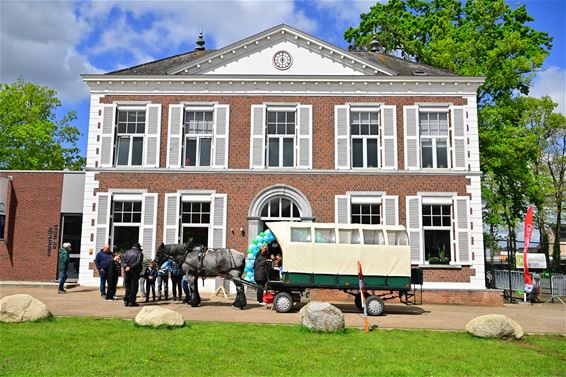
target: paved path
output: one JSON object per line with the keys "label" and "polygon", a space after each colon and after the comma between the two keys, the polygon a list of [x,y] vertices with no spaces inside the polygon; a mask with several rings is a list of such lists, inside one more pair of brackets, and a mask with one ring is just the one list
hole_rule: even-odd
{"label": "paved path", "polygon": [[[370,326],[376,325],[380,328],[430,329],[439,330],[453,330],[462,331],[468,321],[477,316],[487,314],[504,314],[518,322],[527,333],[558,333],[566,335],[566,305],[558,304],[508,304],[502,307],[439,305],[408,306],[387,301],[384,316],[369,318]],[[0,290],[0,297],[20,293],[27,293],[43,301],[55,316],[82,316],[133,319],[140,308],[124,307],[122,301],[106,301],[100,298],[96,288],[86,287],[79,287],[68,289],[68,295],[58,295],[55,288],[37,288],[31,287],[21,288],[2,286]],[[196,308],[170,301],[156,303],[181,313],[185,320],[195,321],[269,323],[297,324],[299,320],[299,312],[282,314],[253,303],[243,310],[238,310],[231,307],[231,300],[220,298],[209,299],[210,295],[203,292],[201,306]],[[352,303],[339,302],[334,304],[344,312],[347,327],[363,327],[363,316],[357,312]],[[124,294],[121,289],[118,294]]]}

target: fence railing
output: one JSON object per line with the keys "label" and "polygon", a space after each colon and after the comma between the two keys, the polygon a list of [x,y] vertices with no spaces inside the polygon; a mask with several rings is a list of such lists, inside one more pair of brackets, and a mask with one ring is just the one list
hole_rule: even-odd
{"label": "fence railing", "polygon": [[553,275],[551,278],[551,297],[546,302],[552,301],[553,303],[555,298],[564,305],[566,303],[560,298],[566,296],[566,275]]}
{"label": "fence railing", "polygon": [[[566,296],[566,275],[552,275],[550,280],[544,279],[541,280],[541,294],[550,294],[550,298],[546,302],[557,300],[564,304],[566,303],[561,298]],[[524,279],[522,271],[517,271],[495,270],[495,287],[499,289],[509,290],[509,284],[511,280],[511,291],[524,291]]]}
{"label": "fence railing", "polygon": [[510,279],[509,278],[509,274],[511,274],[511,291],[520,291],[524,290],[524,283],[523,272],[517,271],[495,270],[495,287],[499,289],[509,290]]}

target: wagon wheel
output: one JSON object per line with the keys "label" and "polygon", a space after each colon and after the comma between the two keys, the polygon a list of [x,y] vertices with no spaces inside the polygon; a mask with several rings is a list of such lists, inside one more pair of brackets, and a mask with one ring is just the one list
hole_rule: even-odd
{"label": "wagon wheel", "polygon": [[290,293],[286,292],[279,292],[274,298],[273,305],[276,311],[280,313],[286,313],[291,311],[293,307],[293,297]]}
{"label": "wagon wheel", "polygon": [[[357,308],[361,311],[363,310],[361,298],[361,294],[359,293],[355,295],[354,303]],[[370,296],[368,292],[366,292],[365,291],[364,296],[366,299],[366,304],[367,302],[367,298]]]}
{"label": "wagon wheel", "polygon": [[384,304],[383,300],[379,297],[378,296],[370,295],[366,300],[367,314],[373,316],[378,316],[382,314],[384,310]]}

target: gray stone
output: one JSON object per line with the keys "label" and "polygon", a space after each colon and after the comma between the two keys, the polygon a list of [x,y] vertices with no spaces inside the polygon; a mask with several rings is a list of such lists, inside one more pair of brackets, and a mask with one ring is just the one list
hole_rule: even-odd
{"label": "gray stone", "polygon": [[44,319],[51,317],[51,314],[47,307],[44,303],[30,295],[26,294],[17,294],[4,297],[0,301],[0,322],[10,322],[12,323],[17,322],[34,321]]}
{"label": "gray stone", "polygon": [[466,331],[471,334],[478,337],[505,339],[510,338],[521,339],[524,334],[522,327],[516,322],[507,316],[498,314],[493,314],[489,315],[485,315],[477,317],[468,322],[466,326]]}
{"label": "gray stone", "polygon": [[169,309],[156,306],[144,306],[136,316],[135,319],[135,323],[141,326],[150,326],[157,327],[162,325],[171,326],[184,326],[184,321],[182,315],[179,313]]}
{"label": "gray stone", "polygon": [[300,323],[305,327],[312,331],[333,332],[344,329],[345,325],[344,315],[339,309],[329,303],[317,302],[312,302],[304,306],[300,311]]}

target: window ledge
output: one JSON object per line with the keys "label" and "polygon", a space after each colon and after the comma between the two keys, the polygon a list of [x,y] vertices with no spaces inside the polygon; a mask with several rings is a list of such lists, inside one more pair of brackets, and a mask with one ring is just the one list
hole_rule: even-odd
{"label": "window ledge", "polygon": [[422,269],[462,269],[463,266],[458,264],[450,264],[446,265],[438,264],[439,265],[433,264],[419,264],[418,267]]}

